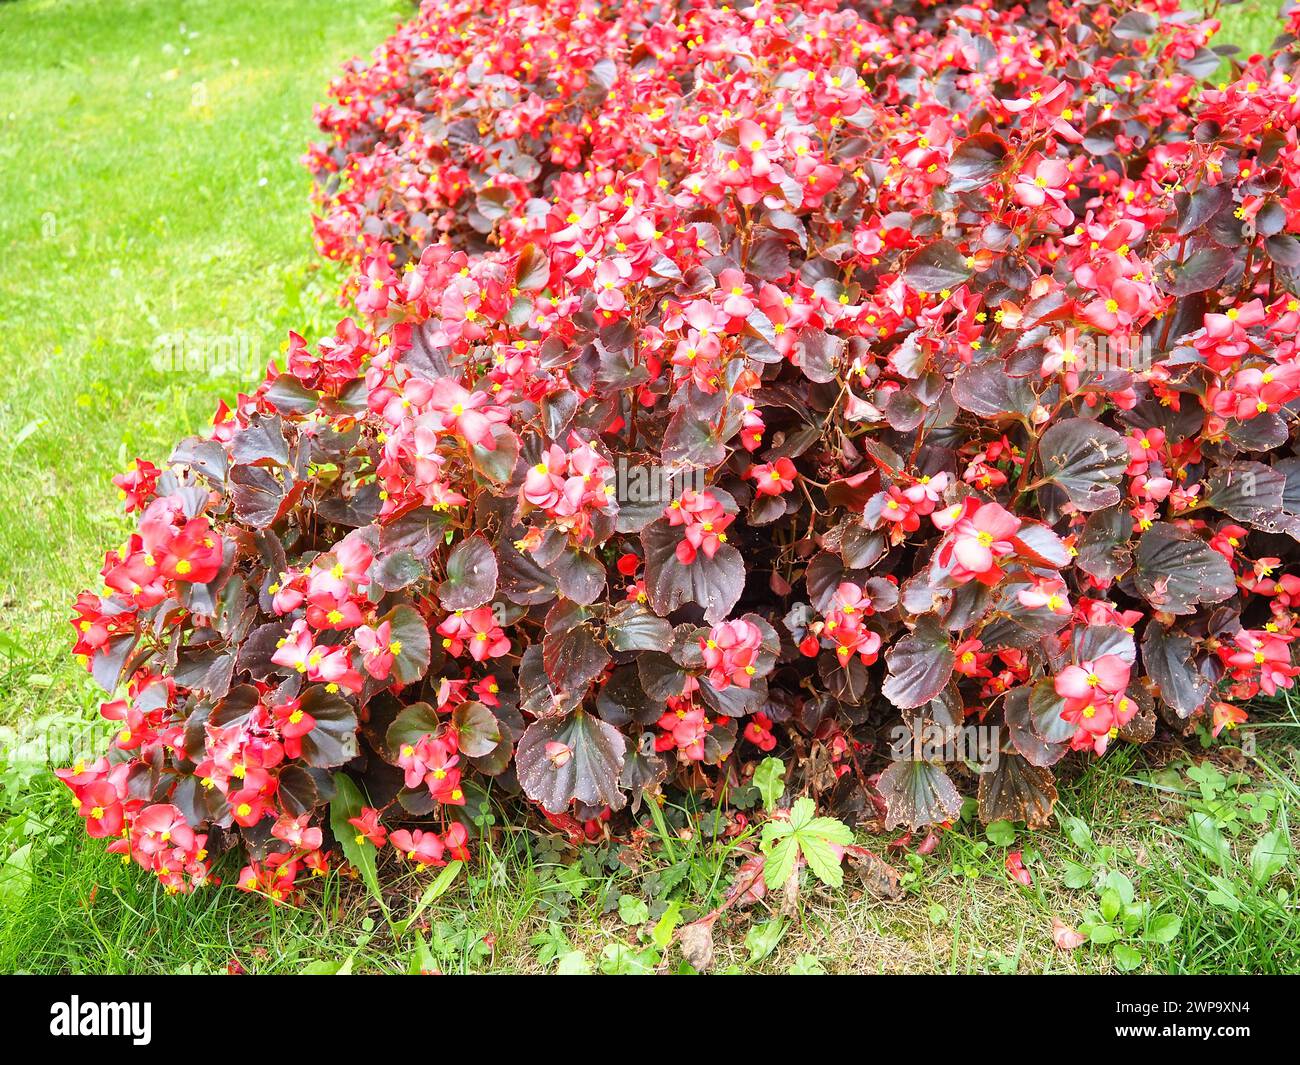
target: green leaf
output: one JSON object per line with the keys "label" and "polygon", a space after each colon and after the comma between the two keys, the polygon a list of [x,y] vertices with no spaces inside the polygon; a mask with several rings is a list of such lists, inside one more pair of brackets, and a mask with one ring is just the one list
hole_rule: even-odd
{"label": "green leaf", "polygon": [[1093,850],[1094,843],[1090,828],[1082,819],[1072,816],[1067,816],[1063,821],[1063,825],[1070,840],[1077,848],[1089,853]]}
{"label": "green leaf", "polygon": [[661,950],[667,949],[672,940],[674,932],[681,920],[681,903],[677,900],[671,900],[660,919],[655,925],[652,934],[652,942]]}
{"label": "green leaf", "polygon": [[650,973],[658,962],[658,952],[652,948],[640,951],[633,950],[630,946],[622,943],[612,943],[603,948],[600,964],[601,971],[607,975],[641,975]]}
{"label": "green leaf", "polygon": [[1114,888],[1107,888],[1103,893],[1100,900],[1100,906],[1102,917],[1108,922],[1113,921],[1118,915],[1123,905],[1122,898]]}
{"label": "green leaf", "polygon": [[1125,875],[1117,870],[1112,870],[1107,874],[1105,882],[1106,887],[1115,891],[1124,905],[1131,905],[1135,898],[1135,890],[1131,880]]}
{"label": "green leaf", "polygon": [[343,772],[335,772],[333,776],[335,795],[330,804],[330,819],[331,829],[342,850],[347,861],[357,869],[372,896],[380,905],[387,917],[388,910],[380,889],[377,876],[375,847],[365,841],[358,842],[356,828],[348,823],[350,819],[360,816],[364,801],[360,791],[349,775]]}
{"label": "green leaf", "polygon": [[1095,945],[1105,945],[1113,942],[1119,938],[1119,930],[1108,924],[1095,924],[1088,929],[1089,941]]}
{"label": "green leaf", "polygon": [[1249,866],[1252,878],[1256,884],[1261,886],[1287,867],[1291,852],[1290,844],[1284,825],[1278,824],[1274,829],[1262,836],[1254,846],[1249,857]]}
{"label": "green leaf", "polygon": [[412,950],[407,971],[409,975],[417,975],[438,971],[437,961],[431,951],[423,934],[418,929],[415,934],[415,945]]}
{"label": "green leaf", "polygon": [[786,969],[786,975],[826,975],[826,970],[817,956],[809,953],[803,953]]}
{"label": "green leaf", "polygon": [[792,830],[797,831],[810,823],[815,815],[815,805],[812,799],[806,796],[800,796],[792,805],[789,817],[789,823]]}
{"label": "green leaf", "polygon": [[832,887],[842,886],[843,874],[839,857],[828,841],[821,837],[801,834],[798,841],[800,850],[810,869],[821,882]]}
{"label": "green leaf", "polygon": [[746,935],[744,943],[749,952],[749,962],[755,963],[770,955],[777,947],[783,937],[786,925],[785,918],[778,918],[753,926]]}
{"label": "green leaf", "polygon": [[1166,944],[1172,941],[1178,934],[1181,929],[1181,918],[1173,914],[1161,914],[1152,919],[1143,938],[1150,943]]}
{"label": "green leaf", "polygon": [[785,884],[794,870],[798,855],[798,845],[792,836],[787,835],[768,850],[764,867],[764,880],[769,889],[776,890]]}
{"label": "green leaf", "polygon": [[847,846],[853,842],[852,830],[836,819],[815,816],[815,803],[805,796],[795,801],[787,821],[770,821],[764,826],[762,844],[767,856],[764,873],[769,888],[777,888],[789,878],[801,853],[811,870],[823,883],[838,887],[842,882],[841,861],[831,845]]}
{"label": "green leaf", "polygon": [[1222,867],[1227,868],[1232,862],[1230,847],[1222,832],[1211,816],[1201,812],[1188,813],[1188,824],[1193,834],[1193,841],[1205,855]]}
{"label": "green leaf", "polygon": [[0,898],[8,902],[17,902],[33,883],[32,854],[32,843],[28,842],[14,850],[0,865]]}
{"label": "green leaf", "polygon": [[775,808],[784,791],[786,768],[784,761],[775,757],[766,757],[754,772],[752,783],[758,789],[763,801],[765,809],[770,812]]}
{"label": "green leaf", "polygon": [[625,894],[619,897],[618,907],[620,918],[625,924],[634,925],[644,924],[649,918],[649,909],[647,903],[640,898],[632,895]]}
{"label": "green leaf", "polygon": [[853,844],[853,834],[851,829],[841,821],[828,817],[818,817],[800,831],[800,838],[816,837],[841,846],[847,846]]}
{"label": "green leaf", "polygon": [[1130,972],[1140,967],[1143,960],[1141,953],[1135,948],[1127,944],[1118,944],[1113,948],[1112,955],[1117,967],[1124,972]]}
{"label": "green leaf", "polygon": [[1206,901],[1216,908],[1225,909],[1233,913],[1241,912],[1242,907],[1229,885],[1221,885],[1221,889],[1209,892],[1206,896]]}
{"label": "green leaf", "polygon": [[1065,861],[1063,880],[1066,887],[1072,890],[1078,890],[1088,885],[1092,880],[1092,871],[1085,866],[1071,861]]}
{"label": "green leaf", "polygon": [[985,833],[989,841],[995,846],[1008,847],[1014,843],[1016,836],[1015,826],[1008,820],[999,820],[991,823],[986,827]]}
{"label": "green leaf", "polygon": [[592,971],[590,962],[582,952],[576,950],[572,950],[560,956],[558,960],[556,972],[557,975],[589,975]]}
{"label": "green leaf", "polygon": [[300,971],[299,975],[351,975],[355,951],[346,958],[342,962],[320,959],[307,963]]}

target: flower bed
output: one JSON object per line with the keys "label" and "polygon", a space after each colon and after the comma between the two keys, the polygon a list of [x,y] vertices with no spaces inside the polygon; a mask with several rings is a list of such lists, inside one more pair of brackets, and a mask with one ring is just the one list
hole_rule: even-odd
{"label": "flower bed", "polygon": [[[685,788],[721,802],[745,793],[764,754],[777,749],[799,768],[792,787],[843,818],[920,831],[953,820],[969,787],[985,820],[1048,821],[1056,762],[1207,720],[1215,732],[1243,720],[1242,702],[1291,684],[1300,476],[1291,430],[1300,384],[1300,190],[1291,44],[1212,87],[1214,22],[1160,5],[887,8],[765,2],[738,10],[726,5],[429,3],[366,64],[353,64],[317,116],[329,139],[311,149],[321,251],[353,264],[353,315],[314,344],[292,333],[284,363],[157,468],[144,461],[116,480],[140,527],[76,604],[77,652],[113,696],[103,715],[122,724],[107,757],[62,771],[90,831],[179,891],[210,879],[211,854],[235,846],[248,856],[238,885],[282,900],[333,860],[324,806],[334,798],[359,836],[425,869],[467,854],[489,796],[520,797],[576,838],[622,830],[650,791]],[[977,775],[956,755],[970,727],[991,729],[993,756]]]}

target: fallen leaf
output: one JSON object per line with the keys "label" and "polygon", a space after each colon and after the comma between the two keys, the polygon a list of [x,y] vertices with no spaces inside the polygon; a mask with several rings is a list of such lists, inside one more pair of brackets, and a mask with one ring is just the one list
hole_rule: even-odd
{"label": "fallen leaf", "polygon": [[855,846],[847,848],[847,854],[851,868],[855,870],[864,887],[873,895],[881,899],[894,900],[902,896],[901,876],[892,866],[867,849]]}
{"label": "fallen leaf", "polygon": [[711,967],[714,953],[714,946],[712,928],[713,920],[702,920],[682,927],[678,933],[679,943],[684,960],[698,972],[704,973]]}
{"label": "fallen leaf", "polygon": [[1053,918],[1052,927],[1052,938],[1056,947],[1063,950],[1072,950],[1082,945],[1087,938],[1071,926],[1067,925],[1058,918]]}

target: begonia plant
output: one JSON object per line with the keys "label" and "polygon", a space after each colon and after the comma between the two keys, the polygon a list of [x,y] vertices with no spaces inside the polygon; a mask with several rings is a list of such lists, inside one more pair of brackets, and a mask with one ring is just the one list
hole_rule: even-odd
{"label": "begonia plant", "polygon": [[[291,339],[264,379],[158,467],[142,461],[115,481],[140,524],[76,603],[77,652],[111,696],[102,713],[120,726],[105,757],[61,770],[90,832],[179,891],[206,882],[217,850],[246,854],[238,886],[282,899],[338,858],[325,809],[346,776],[355,838],[423,871],[469,853],[491,796],[580,836],[626,831],[649,794],[687,791],[725,805],[774,749],[798,767],[792,787],[844,820],[924,832],[958,817],[964,790],[976,793],[981,818],[1047,824],[1056,798],[1052,766],[1204,721],[1214,733],[1242,722],[1250,699],[1293,685],[1300,486],[1294,419],[1300,388],[1300,92],[1293,80],[1300,17],[1290,14],[1274,53],[1221,66],[1216,22],[1165,0],[1072,4],[627,3],[431,0],[366,63],[352,63],[317,114],[326,139],[310,149],[320,250],[350,265],[349,313],[329,337]],[[940,742],[971,725],[996,729],[998,758],[978,773]]]}

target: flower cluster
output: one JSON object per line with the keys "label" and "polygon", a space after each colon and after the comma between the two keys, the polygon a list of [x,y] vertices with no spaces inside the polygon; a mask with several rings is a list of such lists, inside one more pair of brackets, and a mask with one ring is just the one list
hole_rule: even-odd
{"label": "flower cluster", "polygon": [[124,761],[111,766],[108,758],[101,758],[91,765],[80,763],[56,773],[72,792],[74,803],[90,837],[109,839],[108,849],[154,875],[169,894],[188,892],[217,881],[211,875],[206,834],[195,832],[180,809],[171,804],[146,802],[144,798],[131,795],[131,766]]}
{"label": "flower cluster", "polygon": [[609,461],[590,444],[576,437],[571,441],[575,449],[568,453],[553,443],[526,475],[519,494],[521,517],[533,509],[543,510],[553,526],[579,542],[595,538],[597,532],[592,519],[610,515],[616,510],[614,471]]}
{"label": "flower cluster", "polygon": [[[1214,733],[1245,720],[1244,701],[1293,686],[1300,551],[1300,462],[1292,409],[1300,391],[1300,145],[1293,37],[1213,83],[1217,25],[1164,0],[1026,6],[693,0],[673,5],[429,0],[367,63],[352,63],[317,116],[327,140],[311,150],[321,250],[351,264],[350,317],[320,341],[291,335],[284,362],[157,468],[141,461],[114,481],[140,526],[75,605],[76,652],[111,695],[103,714],[120,725],[108,758],[62,772],[90,831],[179,890],[207,881],[207,839],[249,854],[239,885],[283,901],[341,845],[386,847],[423,870],[470,851],[493,779],[579,838],[628,827],[644,790],[699,789],[725,796],[768,750],[795,750],[809,792],[838,814],[920,829],[958,815],[961,784],[977,788],[981,817],[1044,823],[1056,802],[1052,765],[1203,721]],[[898,719],[945,728],[971,718],[1000,728],[1001,758],[977,783],[962,763],[884,758],[875,737]],[[323,812],[364,792],[345,812],[360,841],[334,838]]]}

